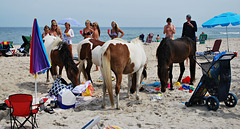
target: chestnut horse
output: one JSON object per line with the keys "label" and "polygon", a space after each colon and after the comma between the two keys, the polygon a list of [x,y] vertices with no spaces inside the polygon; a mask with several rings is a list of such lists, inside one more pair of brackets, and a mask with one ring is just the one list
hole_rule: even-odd
{"label": "chestnut horse", "polygon": [[[90,80],[92,81],[90,74],[91,68],[93,64],[93,63],[97,65],[101,65],[99,64],[95,61],[97,59],[94,57],[92,57],[92,52],[94,52],[94,50],[99,49],[104,43],[104,42],[97,40],[89,38],[88,38],[86,39],[85,39],[80,42],[79,43],[77,47],[78,56],[79,62],[79,78],[80,80],[80,75],[82,71],[84,76],[84,77],[86,80]],[[85,69],[85,64],[84,66],[85,60],[87,62],[87,66]]]}
{"label": "chestnut horse", "polygon": [[134,93],[136,90],[136,99],[139,99],[138,92],[139,92],[139,88],[141,85],[142,74],[146,74],[145,68],[146,69],[147,58],[144,50],[142,46],[143,43],[137,38],[132,40],[130,43],[118,38],[114,39],[106,42],[101,48],[98,52],[93,53],[94,55],[92,56],[97,57],[95,54],[98,54],[99,58],[98,59],[104,82],[103,87],[103,108],[105,108],[105,103],[106,89],[108,89],[109,96],[111,103],[112,107],[114,107],[113,93],[112,86],[111,74],[111,70],[113,71],[116,77],[116,85],[115,90],[116,94],[117,104],[116,108],[118,109],[119,107],[119,97],[120,87],[122,80],[122,74],[127,74],[128,76],[128,90],[127,94],[129,98],[129,92]]}
{"label": "chestnut horse", "polygon": [[170,90],[173,90],[172,77],[173,79],[172,71],[173,63],[179,63],[180,65],[180,75],[178,79],[178,82],[180,82],[183,74],[185,70],[184,61],[185,59],[189,58],[190,60],[190,73],[191,79],[190,81],[192,85],[193,81],[194,79],[195,81],[195,71],[196,63],[194,59],[195,57],[194,58],[196,51],[196,44],[194,41],[187,37],[182,37],[184,38],[181,38],[173,40],[169,38],[163,38],[163,39],[157,49],[156,56],[157,56],[158,64],[158,77],[160,78],[161,84],[161,92],[165,92],[168,80],[169,77],[170,79]]}
{"label": "chestnut horse", "polygon": [[[72,58],[72,56],[67,43],[61,41],[61,39],[57,37],[51,36],[46,36],[44,39],[44,44],[46,49],[47,55],[48,55],[52,66],[50,69],[52,75],[54,80],[58,77],[57,76],[61,76],[63,67],[65,67],[68,79],[72,82],[73,86],[79,85],[78,75],[79,73],[77,66],[74,62]],[[57,65],[59,68],[59,74],[57,75]],[[47,72],[47,80],[49,80],[49,77]]]}

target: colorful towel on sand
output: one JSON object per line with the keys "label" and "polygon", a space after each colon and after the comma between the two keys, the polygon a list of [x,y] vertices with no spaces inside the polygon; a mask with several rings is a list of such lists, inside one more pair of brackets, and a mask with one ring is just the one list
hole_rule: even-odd
{"label": "colorful towel on sand", "polygon": [[157,81],[153,83],[148,84],[146,83],[141,82],[143,83],[141,84],[153,86],[157,86],[161,85],[161,83]]}

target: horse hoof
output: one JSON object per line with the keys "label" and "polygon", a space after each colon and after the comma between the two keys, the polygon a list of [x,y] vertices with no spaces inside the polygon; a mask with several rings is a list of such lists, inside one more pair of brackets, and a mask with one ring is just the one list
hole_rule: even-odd
{"label": "horse hoof", "polygon": [[50,82],[50,80],[46,80],[46,82]]}
{"label": "horse hoof", "polygon": [[140,100],[140,97],[138,96],[135,97],[137,98],[135,99]]}
{"label": "horse hoof", "polygon": [[165,92],[167,90],[165,89],[161,89],[161,92]]}
{"label": "horse hoof", "polygon": [[131,95],[132,94],[136,91],[135,90],[131,88],[130,91]]}
{"label": "horse hoof", "polygon": [[102,105],[102,108],[105,109],[106,109],[105,105]]}
{"label": "horse hoof", "polygon": [[189,85],[193,85],[193,82],[192,82],[190,83],[189,84]]}
{"label": "horse hoof", "polygon": [[172,91],[175,89],[171,88],[169,89]]}

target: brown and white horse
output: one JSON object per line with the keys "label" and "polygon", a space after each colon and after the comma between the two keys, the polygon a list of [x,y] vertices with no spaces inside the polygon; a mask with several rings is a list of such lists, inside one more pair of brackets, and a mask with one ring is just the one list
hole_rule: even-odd
{"label": "brown and white horse", "polygon": [[[85,39],[80,42],[79,43],[77,47],[78,56],[79,62],[79,80],[80,78],[81,71],[83,73],[84,77],[86,80],[90,80],[92,81],[90,74],[91,68],[93,64],[93,63],[97,65],[101,65],[99,64],[95,61],[97,59],[94,57],[92,57],[92,52],[96,51],[95,50],[100,48],[104,43],[104,42],[97,40],[89,38]],[[85,69],[85,64],[84,66],[85,61],[87,61],[87,66]]]}
{"label": "brown and white horse", "polygon": [[129,96],[130,90],[133,94],[136,90],[136,99],[139,99],[138,92],[139,92],[139,88],[141,85],[142,73],[146,73],[145,68],[146,68],[147,58],[144,50],[142,46],[142,43],[138,38],[134,39],[129,43],[121,39],[117,38],[115,38],[115,39],[107,41],[102,47],[93,52],[93,57],[98,57],[98,62],[100,65],[100,67],[102,74],[104,82],[103,87],[103,108],[105,108],[105,103],[106,89],[108,89],[108,91],[112,107],[114,107],[113,93],[112,86],[111,74],[111,70],[113,71],[116,77],[116,85],[115,90],[116,94],[117,104],[116,108],[119,109],[119,97],[120,87],[122,80],[122,74],[127,74],[128,76],[128,90],[127,94],[129,98]]}
{"label": "brown and white horse", "polygon": [[[72,58],[72,55],[70,51],[67,43],[63,42],[62,41],[60,38],[52,36],[46,36],[44,39],[44,44],[46,49],[47,55],[52,65],[50,69],[53,79],[56,80],[57,76],[61,76],[63,67],[65,67],[68,79],[72,82],[73,86],[79,85],[78,75],[79,73],[77,66],[77,64],[75,64]],[[47,81],[49,81],[49,71],[47,71]],[[57,65],[59,68],[59,72],[57,75]]]}

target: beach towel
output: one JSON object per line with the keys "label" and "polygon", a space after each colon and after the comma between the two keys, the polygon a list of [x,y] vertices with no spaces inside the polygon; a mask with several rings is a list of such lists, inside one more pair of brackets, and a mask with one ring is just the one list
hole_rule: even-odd
{"label": "beach towel", "polygon": [[52,88],[48,91],[49,94],[57,96],[60,91],[65,88],[68,89],[72,90],[73,89],[72,84],[73,83],[67,84],[67,83],[63,78],[59,77],[54,81]]}
{"label": "beach towel", "polygon": [[146,83],[141,82],[143,83],[141,84],[153,86],[157,86],[161,85],[161,83],[157,81],[153,83],[148,84]]}

